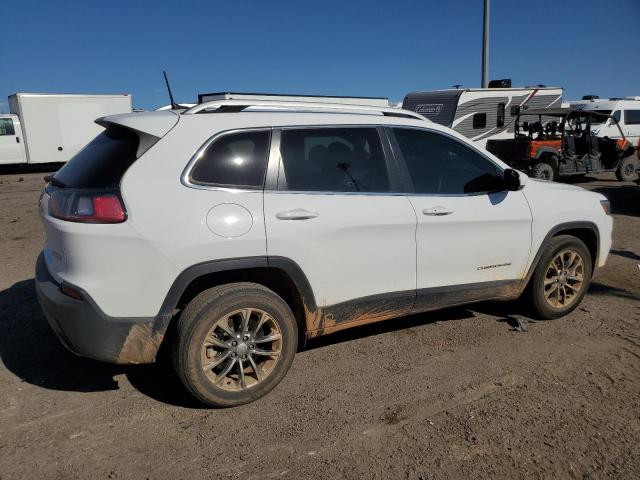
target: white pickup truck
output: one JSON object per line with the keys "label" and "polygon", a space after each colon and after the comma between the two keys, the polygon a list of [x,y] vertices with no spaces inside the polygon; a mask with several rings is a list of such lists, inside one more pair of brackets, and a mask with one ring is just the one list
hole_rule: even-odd
{"label": "white pickup truck", "polygon": [[0,164],[28,164],[66,162],[104,129],[95,123],[96,118],[121,113],[130,113],[132,109],[132,99],[130,94],[107,95],[17,93],[9,97],[10,114],[0,114]]}

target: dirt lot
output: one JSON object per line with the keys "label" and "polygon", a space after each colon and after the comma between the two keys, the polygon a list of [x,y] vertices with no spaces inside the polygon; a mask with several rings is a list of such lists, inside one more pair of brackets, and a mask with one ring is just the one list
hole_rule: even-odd
{"label": "dirt lot", "polygon": [[516,304],[483,304],[394,320],[317,340],[297,356],[285,381],[264,399],[243,407],[225,410],[205,410],[189,398],[166,364],[131,367],[111,366],[76,357],[62,347],[42,317],[34,295],[33,266],[43,240],[36,207],[44,173],[4,172],[0,180],[0,479],[27,478],[288,478],[366,478],[433,479],[456,478],[640,478],[640,192],[635,185],[616,182],[611,176],[600,176],[582,185],[609,195],[616,218],[613,250],[606,268],[599,272],[583,305],[570,316],[556,321],[528,322],[528,332],[516,332],[517,319],[524,319]]}

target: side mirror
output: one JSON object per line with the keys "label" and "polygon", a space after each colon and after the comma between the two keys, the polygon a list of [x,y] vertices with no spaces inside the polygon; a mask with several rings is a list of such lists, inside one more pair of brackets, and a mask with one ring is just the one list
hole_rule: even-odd
{"label": "side mirror", "polygon": [[520,174],[516,170],[512,169],[506,169],[503,173],[504,188],[508,191],[518,191],[523,185],[521,181]]}

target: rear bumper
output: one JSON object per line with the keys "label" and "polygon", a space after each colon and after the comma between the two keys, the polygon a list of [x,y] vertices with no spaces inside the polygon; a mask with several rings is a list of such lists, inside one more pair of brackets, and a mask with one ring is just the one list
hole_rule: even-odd
{"label": "rear bumper", "polygon": [[154,361],[171,317],[167,315],[148,318],[116,318],[105,315],[86,292],[77,287],[73,287],[82,293],[82,300],[76,300],[60,292],[60,286],[53,278],[47,268],[42,252],[36,261],[35,280],[38,301],[48,322],[61,341],[69,350],[78,355],[102,361],[119,364],[150,363]]}

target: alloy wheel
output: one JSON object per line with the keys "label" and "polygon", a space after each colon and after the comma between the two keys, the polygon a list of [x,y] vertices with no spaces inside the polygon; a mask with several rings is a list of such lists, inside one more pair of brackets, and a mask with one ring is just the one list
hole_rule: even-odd
{"label": "alloy wheel", "polygon": [[215,386],[228,391],[237,391],[251,388],[264,381],[274,369],[280,357],[282,348],[282,334],[276,320],[263,310],[255,308],[245,308],[230,313],[219,319],[208,332],[202,345],[201,354],[201,365],[207,377]]}
{"label": "alloy wheel", "polygon": [[584,281],[584,262],[579,252],[572,249],[567,249],[558,253],[549,264],[544,279],[544,295],[545,299],[550,306],[557,309],[563,309],[569,306],[575,302],[581,292]]}

